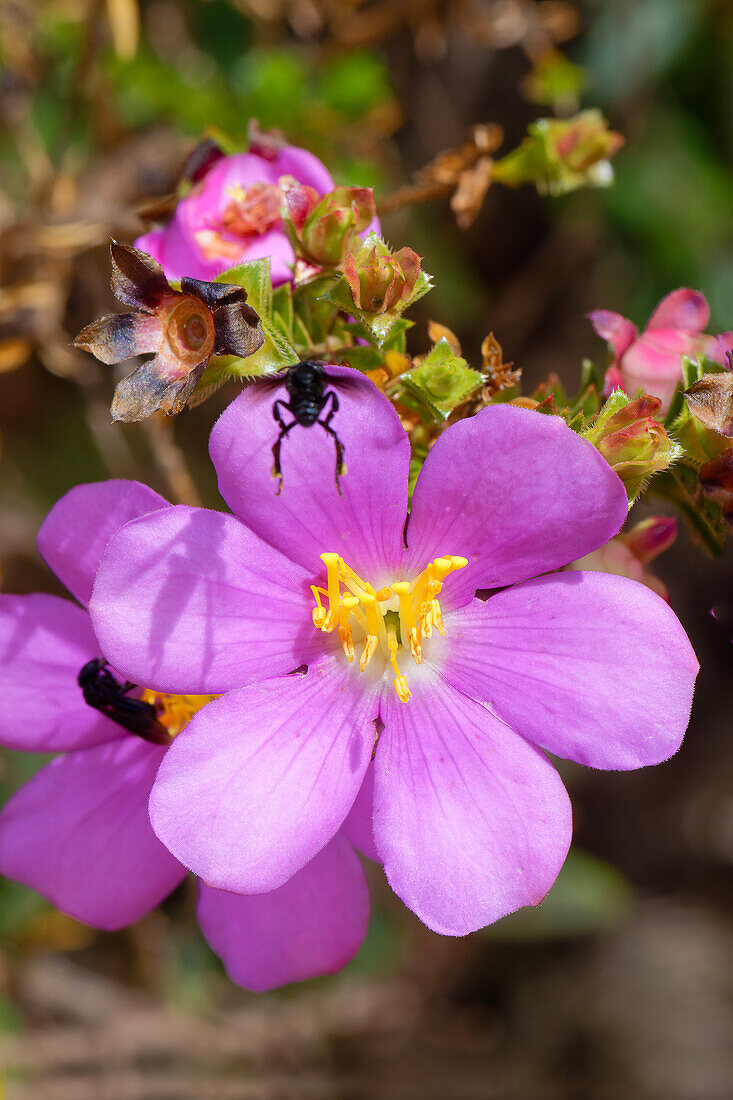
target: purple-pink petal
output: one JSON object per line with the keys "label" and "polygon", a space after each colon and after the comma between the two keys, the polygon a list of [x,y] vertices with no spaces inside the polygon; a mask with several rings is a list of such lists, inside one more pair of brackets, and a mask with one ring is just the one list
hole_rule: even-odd
{"label": "purple-pink petal", "polygon": [[145,252],[164,268],[169,279],[174,278],[179,278],[181,275],[175,275],[172,271],[168,270],[164,256],[164,246],[166,234],[164,229],[161,228],[150,231],[137,237],[133,242],[133,246],[139,250]]}
{"label": "purple-pink petal", "polygon": [[373,861],[380,862],[380,857],[375,847],[373,829],[374,777],[374,766],[370,763],[362,784],[351,809],[342,826],[342,832],[355,847],[364,855]]}
{"label": "purple-pink petal", "polygon": [[[284,384],[275,389],[253,384],[226,409],[211,432],[210,453],[218,474],[220,492],[231,509],[259,536],[308,569],[312,578],[323,571],[321,552],[341,553],[352,567],[375,583],[393,573],[400,563],[407,502],[407,477],[410,455],[409,441],[392,406],[369,380],[348,368],[328,365],[327,373],[344,384],[335,386],[340,406],[331,423],[344,445],[346,472],[340,477],[341,496],[335,485],[335,449],[333,440],[318,423],[308,428],[297,424],[283,441],[281,455],[283,482],[281,495],[277,497],[277,480],[272,478],[272,448],[279,434],[272,412],[274,400],[288,401]],[[294,418],[285,409],[283,414],[286,424]]]}
{"label": "purple-pink petal", "polygon": [[147,252],[160,263],[169,279],[179,279],[185,276],[211,281],[226,266],[231,264],[222,265],[221,261],[208,261],[203,258],[195,242],[182,222],[180,214],[182,203],[178,208],[172,219],[165,228],[136,239],[135,247]]}
{"label": "purple-pink petal", "polygon": [[688,288],[680,288],[673,291],[660,301],[650,318],[646,329],[675,329],[695,333],[702,333],[710,319],[710,310],[705,297],[701,292]]}
{"label": "purple-pink petal", "polygon": [[321,636],[312,628],[310,575],[258,538],[231,515],[177,505],[127,524],[111,538],[100,565],[89,611],[104,655],[132,682],[160,690],[187,693],[219,693],[269,675],[288,672],[322,654]]}
{"label": "purple-pink petal", "polygon": [[71,601],[40,593],[26,596],[0,595],[0,743],[12,749],[36,752],[55,752],[86,747],[117,739],[124,734],[122,728],[86,704],[76,678],[81,668],[100,651],[86,611]]}
{"label": "purple-pink petal", "polygon": [[151,795],[150,812],[154,830],[169,850],[209,885],[239,893],[261,893],[280,887],[332,839],[350,810],[369,764],[374,734],[372,720],[377,710],[375,688],[359,690],[344,677],[342,667],[331,659],[311,667],[308,674],[276,678],[227,694],[204,707],[175,740],[161,768]]}
{"label": "purple-pink petal", "polygon": [[338,834],[331,842],[285,884],[277,889],[261,895],[238,895],[200,884],[197,914],[200,926],[210,945],[221,958],[232,981],[252,991],[261,992],[342,969],[357,952],[367,931],[369,912],[369,893],[361,864],[350,844]]}
{"label": "purple-pink petal", "polygon": [[284,175],[291,175],[304,184],[312,187],[321,194],[329,192],[335,188],[335,182],[323,163],[309,151],[296,146],[286,146],[279,150],[276,159],[272,162],[277,174],[277,179]]}
{"label": "purple-pink petal", "polygon": [[65,494],[51,509],[38,532],[37,541],[38,548],[45,561],[72,594],[85,606],[89,601],[99,561],[109,538],[118,528],[130,520],[167,506],[167,501],[147,486],[132,480],[111,479],[107,481],[77,485]]}
{"label": "purple-pink petal", "polygon": [[428,562],[441,555],[466,556],[469,564],[447,578],[440,604],[452,608],[469,601],[475,590],[507,585],[563,566],[604,544],[619,530],[627,514],[627,499],[623,484],[594,447],[571,430],[562,419],[511,406],[496,405],[454,425],[439,438],[430,451],[416,484],[407,531],[406,573],[419,572]]}
{"label": "purple-pink petal", "polygon": [[496,713],[524,736],[557,755],[592,767],[624,770],[659,763],[677,751],[687,725],[698,663],[684,630],[667,603],[647,587],[623,577],[594,572],[574,572],[539,578],[496,594],[484,603],[477,601],[446,617],[446,634],[453,642],[446,648],[442,672],[459,689],[492,706]]}
{"label": "purple-pink petal", "polygon": [[106,930],[119,929],[135,921],[157,906],[183,879],[184,869],[155,837],[148,818],[147,801],[152,782],[165,750],[130,736],[122,740],[60,757],[51,762],[13,796],[0,815],[0,873],[38,891],[58,908],[78,920]]}
{"label": "purple-pink petal", "polygon": [[608,342],[612,347],[615,357],[618,359],[626,352],[638,335],[638,330],[632,322],[618,313],[606,310],[596,310],[587,315],[597,335]]}
{"label": "purple-pink petal", "polygon": [[571,807],[562,782],[547,758],[488,710],[437,677],[425,681],[407,705],[388,695],[383,710],[385,729],[378,744],[375,761],[374,829],[376,842],[390,886],[430,929],[445,935],[465,935],[523,906],[538,904],[551,887],[565,859],[571,838]]}

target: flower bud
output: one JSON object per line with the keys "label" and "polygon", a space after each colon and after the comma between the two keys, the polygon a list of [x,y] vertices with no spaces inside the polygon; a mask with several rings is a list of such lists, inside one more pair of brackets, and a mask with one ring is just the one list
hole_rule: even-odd
{"label": "flower bud", "polygon": [[283,194],[282,216],[296,255],[317,267],[338,266],[354,244],[356,236],[368,226],[377,215],[372,190],[367,188],[343,187],[337,188],[319,200],[316,192],[311,188],[286,178],[280,182]]}
{"label": "flower bud", "polygon": [[599,451],[623,482],[630,502],[635,499],[650,476],[667,468],[682,454],[682,448],[670,439],[662,424],[654,418],[660,412],[662,403],[659,398],[643,395],[631,401],[620,391],[616,391],[604,405],[594,423],[584,434]]}
{"label": "flower bud", "polygon": [[619,537],[642,565],[648,564],[669,548],[675,541],[678,533],[676,518],[655,515],[641,521]]}
{"label": "flower bud", "polygon": [[644,567],[673,544],[677,535],[676,519],[662,516],[652,516],[612,539],[601,547],[571,564],[568,568],[573,570],[598,571],[626,577],[646,585],[669,603],[669,594],[663,582]]}
{"label": "flower bud", "polygon": [[608,186],[613,180],[613,172],[609,160],[625,143],[622,135],[608,129],[608,124],[598,110],[587,110],[570,119],[540,119],[530,125],[527,136],[519,147],[494,164],[494,180],[512,186],[533,181],[540,193],[560,194],[585,186]]}
{"label": "flower bud", "polygon": [[406,246],[393,253],[383,241],[377,239],[374,243],[362,245],[347,255],[344,261],[344,274],[350,288],[355,306],[368,313],[385,313],[409,301],[420,273],[421,257],[413,250]]}

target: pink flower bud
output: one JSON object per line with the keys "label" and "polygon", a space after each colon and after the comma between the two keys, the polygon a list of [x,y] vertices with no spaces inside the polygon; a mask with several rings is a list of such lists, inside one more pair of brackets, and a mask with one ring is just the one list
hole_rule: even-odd
{"label": "pink flower bud", "polygon": [[373,192],[365,188],[337,188],[315,203],[308,189],[293,187],[286,183],[283,187],[284,197],[283,218],[296,255],[315,267],[331,267],[339,265],[354,244],[356,237],[374,221],[376,214]]}
{"label": "pink flower bud", "polygon": [[369,246],[364,245],[355,252],[349,253],[344,260],[344,274],[350,288],[355,306],[367,312],[376,313],[385,313],[408,301],[414,290],[420,271],[421,259],[415,251],[406,246],[393,253],[380,241]]}
{"label": "pink flower bud", "polygon": [[607,461],[624,483],[630,501],[635,499],[648,477],[667,468],[679,455],[681,448],[670,439],[662,424],[655,418],[662,411],[660,398],[645,395],[629,402],[618,390],[601,410],[595,422],[585,434]]}
{"label": "pink flower bud", "polygon": [[626,532],[613,538],[602,547],[573,563],[570,569],[597,571],[623,576],[644,584],[669,602],[669,595],[664,582],[643,567],[672,545],[677,535],[676,519],[662,516],[653,516],[640,522]]}

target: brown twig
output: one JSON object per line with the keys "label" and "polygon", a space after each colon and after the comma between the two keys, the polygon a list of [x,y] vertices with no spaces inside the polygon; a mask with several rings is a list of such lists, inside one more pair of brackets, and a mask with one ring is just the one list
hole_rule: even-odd
{"label": "brown twig", "polygon": [[491,156],[503,142],[503,130],[496,124],[474,125],[470,141],[459,148],[443,150],[430,162],[415,173],[414,180],[377,203],[377,211],[380,216],[392,213],[403,208],[454,196],[457,192],[461,192],[460,210],[455,210],[462,228],[466,228],[477,214],[490,181],[490,172],[479,173],[481,178],[475,177],[476,167],[485,162],[489,165]]}
{"label": "brown twig", "polygon": [[175,503],[200,506],[202,501],[189,469],[183,452],[175,440],[173,429],[173,419],[162,414],[156,413],[141,421],[141,428],[158,467],[167,481],[170,499]]}

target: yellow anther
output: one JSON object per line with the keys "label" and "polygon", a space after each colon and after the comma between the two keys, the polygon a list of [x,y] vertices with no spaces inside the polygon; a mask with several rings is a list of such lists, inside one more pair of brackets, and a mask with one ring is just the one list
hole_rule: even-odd
{"label": "yellow anther", "polygon": [[338,627],[338,636],[348,663],[350,664],[354,662],[355,652],[353,638],[353,632],[351,627],[348,623],[347,625]]}
{"label": "yellow anther", "polygon": [[327,614],[326,609],[322,606],[320,597],[321,593],[327,595],[324,590],[312,584],[311,589],[316,602],[316,607],[313,608],[312,615],[314,624],[318,630],[323,629]]}
{"label": "yellow anther", "polygon": [[327,569],[327,593],[329,604],[329,608],[321,629],[326,632],[333,631],[338,621],[340,600],[339,577],[339,555],[332,553],[322,553],[321,558]]}
{"label": "yellow anther", "polygon": [[321,557],[327,572],[327,587],[311,586],[316,606],[312,609],[313,625],[325,632],[336,631],[348,663],[354,663],[356,646],[362,642],[359,670],[363,673],[379,649],[394,671],[394,688],[401,701],[406,702],[411,698],[411,692],[398,664],[400,649],[408,650],[417,665],[423,660],[423,639],[431,638],[434,628],[442,637],[445,628],[438,598],[445,579],[452,571],[465,567],[469,562],[466,558],[454,555],[441,556],[429,563],[412,583],[401,579],[376,590],[368,581],[361,578],[337,553],[323,553]]}
{"label": "yellow anther", "polygon": [[398,645],[394,633],[391,633],[389,638],[390,662],[395,673],[394,685],[397,695],[401,702],[407,702],[411,697],[411,693],[406,679],[401,673],[398,665],[396,656]]}
{"label": "yellow anther", "polygon": [[421,633],[427,638],[432,637],[433,612],[432,602],[421,604],[418,610],[418,617]]}
{"label": "yellow anther", "polygon": [[342,601],[339,619],[338,636],[347,659],[348,663],[353,663],[355,655],[352,628],[348,621],[351,612],[358,604],[356,597],[344,597]]}
{"label": "yellow anther", "polygon": [[364,672],[377,649],[378,639],[376,635],[367,635],[359,664],[359,671]]}
{"label": "yellow anther", "polygon": [[411,654],[416,664],[420,664],[422,660],[422,652],[419,629],[416,626],[407,631],[407,640]]}

